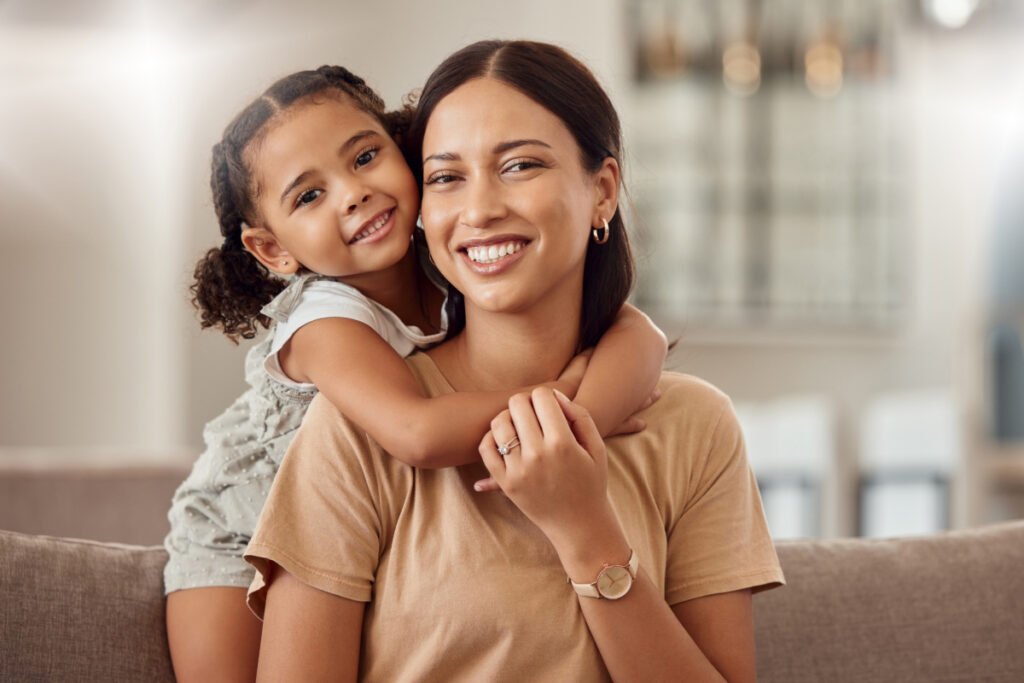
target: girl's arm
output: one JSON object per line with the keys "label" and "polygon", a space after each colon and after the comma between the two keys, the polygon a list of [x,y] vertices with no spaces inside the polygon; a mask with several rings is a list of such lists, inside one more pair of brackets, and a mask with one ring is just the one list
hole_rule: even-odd
{"label": "girl's arm", "polygon": [[[314,321],[298,329],[278,354],[283,371],[296,382],[311,382],[344,414],[365,430],[391,455],[412,466],[434,468],[459,465],[478,461],[477,444],[489,428],[490,420],[505,408],[514,391],[488,392],[460,392],[427,399],[412,372],[400,356],[370,327],[360,322],[344,318],[327,318]],[[557,381],[546,385],[572,395],[576,393],[586,362],[576,359]]]}
{"label": "girl's arm", "polygon": [[627,425],[627,419],[643,407],[655,393],[667,353],[667,343],[665,335],[644,313],[627,303],[622,307],[613,324],[601,338],[591,357],[574,402],[585,407],[592,417],[603,438],[621,431],[638,431],[643,424]]}

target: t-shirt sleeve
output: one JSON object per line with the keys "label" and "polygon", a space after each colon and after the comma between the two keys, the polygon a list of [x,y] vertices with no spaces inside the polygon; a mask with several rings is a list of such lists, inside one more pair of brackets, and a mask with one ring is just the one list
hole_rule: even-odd
{"label": "t-shirt sleeve", "polygon": [[726,397],[721,396],[722,407],[704,443],[702,456],[693,464],[681,512],[668,529],[666,580],[666,600],[670,605],[699,597],[749,588],[757,591],[781,585],[784,579],[766,522],[756,481],[748,463],[742,433],[732,406]]}
{"label": "t-shirt sleeve", "polygon": [[245,559],[256,568],[257,572],[248,594],[249,607],[262,618],[266,598],[267,580],[272,563],[280,566],[308,585],[331,594],[357,601],[369,602],[383,541],[384,527],[380,501],[379,471],[374,465],[386,459],[361,431],[345,420],[329,401],[318,395],[312,402],[305,418],[281,465],[253,537],[245,552]]}

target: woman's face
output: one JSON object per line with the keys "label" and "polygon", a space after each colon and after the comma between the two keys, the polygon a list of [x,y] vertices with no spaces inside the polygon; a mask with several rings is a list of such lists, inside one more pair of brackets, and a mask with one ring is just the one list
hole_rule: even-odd
{"label": "woman's face", "polygon": [[464,294],[468,303],[487,310],[513,313],[529,309],[535,302],[555,296],[564,297],[565,305],[580,305],[584,259],[591,226],[600,223],[604,184],[582,167],[579,148],[569,130],[558,117],[519,91],[497,80],[483,78],[467,82],[439,101],[424,131],[422,218],[432,257],[444,276]]}

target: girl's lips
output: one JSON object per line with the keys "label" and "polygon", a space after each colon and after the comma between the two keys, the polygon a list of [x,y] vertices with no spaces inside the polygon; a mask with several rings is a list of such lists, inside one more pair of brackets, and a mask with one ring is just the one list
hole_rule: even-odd
{"label": "girl's lips", "polygon": [[[393,208],[381,213],[389,213],[388,218],[384,225],[369,235],[359,239],[355,239],[349,243],[351,246],[371,243],[379,241],[388,235],[394,227],[396,214],[396,209]],[[379,218],[380,214],[368,223],[371,224]],[[364,227],[360,232],[365,229]]]}

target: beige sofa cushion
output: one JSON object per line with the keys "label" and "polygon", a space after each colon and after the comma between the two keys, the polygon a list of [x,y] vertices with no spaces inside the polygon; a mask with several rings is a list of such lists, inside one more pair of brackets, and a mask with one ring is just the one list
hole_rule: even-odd
{"label": "beige sofa cushion", "polygon": [[100,543],[29,535],[0,531],[0,681],[70,681],[174,681],[166,642],[162,572],[167,557],[163,549]]}
{"label": "beige sofa cushion", "polygon": [[754,598],[760,682],[839,681],[929,681],[1024,681],[1024,523],[1014,523],[908,540],[869,540],[857,539],[780,543],[778,548],[788,585]]}

